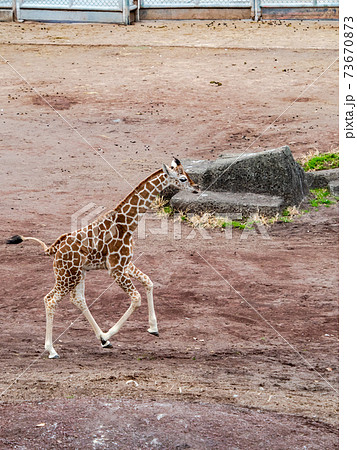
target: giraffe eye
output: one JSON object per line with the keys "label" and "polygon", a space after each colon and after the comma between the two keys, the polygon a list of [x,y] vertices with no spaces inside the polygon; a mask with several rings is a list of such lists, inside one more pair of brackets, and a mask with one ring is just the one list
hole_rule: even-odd
{"label": "giraffe eye", "polygon": [[179,181],[182,182],[186,182],[187,180],[188,179],[184,176],[180,176],[182,177],[179,177]]}

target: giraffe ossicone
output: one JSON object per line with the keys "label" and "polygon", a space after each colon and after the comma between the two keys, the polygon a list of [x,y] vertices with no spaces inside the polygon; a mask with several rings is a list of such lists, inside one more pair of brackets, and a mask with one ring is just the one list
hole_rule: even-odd
{"label": "giraffe ossicone", "polygon": [[[165,165],[144,180],[115,207],[87,226],[73,232],[61,235],[52,245],[48,246],[41,240],[33,237],[14,236],[5,242],[9,244],[18,244],[24,241],[32,240],[40,244],[44,250],[45,254],[54,256],[54,264],[55,284],[53,288],[44,298],[46,313],[46,326],[45,349],[49,354],[49,358],[53,359],[59,357],[53,346],[52,332],[54,315],[56,306],[69,293],[71,302],[79,308],[90,324],[97,338],[101,342],[102,348],[112,348],[109,339],[117,333],[135,310],[141,305],[141,297],[131,279],[137,280],[145,286],[148,304],[149,324],[148,332],[158,337],[158,330],[153,297],[153,284],[149,277],[138,269],[132,262],[133,250],[132,236],[141,217],[147,210],[156,196],[160,194],[163,189],[171,185],[194,192],[198,192],[199,188],[184,170],[179,160],[175,157],[170,167]],[[128,295],[131,301],[129,308],[108,332],[104,333],[98,325],[87,307],[84,291],[85,287],[85,276],[88,271],[102,269],[107,270],[117,283]]]}

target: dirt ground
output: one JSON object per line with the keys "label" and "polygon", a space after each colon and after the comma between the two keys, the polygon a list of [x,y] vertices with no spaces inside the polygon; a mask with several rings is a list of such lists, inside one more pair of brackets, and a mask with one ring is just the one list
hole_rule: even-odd
{"label": "dirt ground", "polygon": [[[50,361],[43,352],[45,325],[43,297],[53,286],[51,262],[36,245],[1,246],[1,260],[0,355],[1,361],[0,448],[217,448],[332,449],[338,447],[338,205],[308,213],[291,223],[277,223],[265,231],[225,233],[211,230],[206,236],[183,225],[178,239],[178,225],[171,220],[164,235],[158,218],[149,214],[136,242],[136,265],[153,279],[160,338],[148,335],[146,301],[113,340],[113,350],[102,350],[86,322],[67,299],[59,306],[54,325],[55,347],[61,358]],[[249,22],[195,22],[144,22],[126,28],[113,25],[0,24],[1,60],[1,165],[1,235],[4,239],[16,233],[35,236],[49,243],[71,228],[75,215],[111,208],[147,175],[175,156],[212,159],[223,153],[259,151],[288,144],[296,158],[315,149],[326,151],[338,147],[338,33],[337,22],[291,22],[254,24]],[[106,273],[97,271],[87,275],[86,299],[101,328],[107,331],[127,308],[128,300]]]}

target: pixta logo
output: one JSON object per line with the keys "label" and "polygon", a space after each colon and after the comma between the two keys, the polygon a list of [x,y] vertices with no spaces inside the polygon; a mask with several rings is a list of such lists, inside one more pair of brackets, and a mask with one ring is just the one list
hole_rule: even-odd
{"label": "pixta logo", "polygon": [[77,211],[71,215],[71,233],[86,226],[90,223],[94,221],[106,208],[103,206],[97,206],[94,202],[90,202]]}

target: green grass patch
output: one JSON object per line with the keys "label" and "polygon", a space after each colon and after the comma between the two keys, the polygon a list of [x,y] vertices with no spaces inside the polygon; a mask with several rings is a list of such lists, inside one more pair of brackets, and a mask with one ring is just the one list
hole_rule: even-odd
{"label": "green grass patch", "polygon": [[168,215],[172,215],[174,211],[172,207],[168,205],[169,206],[164,206],[163,209],[164,213]]}
{"label": "green grass patch", "polygon": [[279,218],[280,222],[284,222],[287,223],[292,222],[292,217],[290,209],[284,209],[284,210]]}
{"label": "green grass patch", "polygon": [[293,220],[290,216],[290,215],[287,216],[281,215],[278,220],[281,222],[288,223],[292,222]]}
{"label": "green grass patch", "polygon": [[232,227],[233,228],[245,229],[246,228],[248,224],[245,224],[238,221],[234,221],[235,220],[231,221],[226,221],[221,224],[222,228]]}
{"label": "green grass patch", "polygon": [[324,154],[320,154],[312,157],[306,161],[303,165],[304,171],[317,171],[330,169],[334,169],[339,167],[339,153],[326,153]]}
{"label": "green grass patch", "polygon": [[314,189],[310,191],[314,197],[310,199],[310,203],[313,207],[317,208],[322,205],[328,207],[331,205],[336,203],[336,199],[332,196],[331,195],[327,189],[320,188],[322,189]]}

